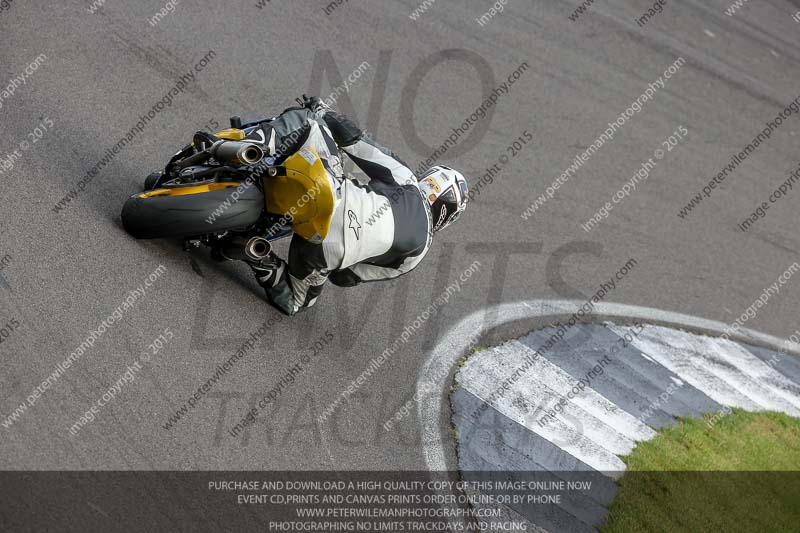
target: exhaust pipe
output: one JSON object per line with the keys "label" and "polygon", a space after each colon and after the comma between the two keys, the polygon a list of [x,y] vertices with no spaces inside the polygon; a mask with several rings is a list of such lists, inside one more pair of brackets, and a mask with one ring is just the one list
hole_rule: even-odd
{"label": "exhaust pipe", "polygon": [[267,257],[271,252],[271,243],[267,240],[261,237],[253,237],[248,240],[241,237],[237,237],[227,242],[222,248],[222,255],[228,259],[232,260],[255,261],[259,261]]}
{"label": "exhaust pipe", "polygon": [[252,165],[258,163],[265,155],[261,147],[252,143],[237,141],[220,140],[214,143],[209,150],[210,154],[216,159],[226,163],[248,165]]}
{"label": "exhaust pipe", "polygon": [[261,237],[252,237],[247,243],[245,247],[245,254],[249,257],[255,260],[260,260],[267,257],[271,252],[271,243],[267,240]]}

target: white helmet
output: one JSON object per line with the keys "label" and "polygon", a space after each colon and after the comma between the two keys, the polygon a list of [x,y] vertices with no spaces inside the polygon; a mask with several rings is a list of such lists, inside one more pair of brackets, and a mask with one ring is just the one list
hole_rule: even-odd
{"label": "white helmet", "polygon": [[446,166],[434,166],[419,178],[419,187],[429,202],[434,224],[433,231],[439,231],[457,220],[466,207],[467,201],[468,185],[466,180],[462,174]]}

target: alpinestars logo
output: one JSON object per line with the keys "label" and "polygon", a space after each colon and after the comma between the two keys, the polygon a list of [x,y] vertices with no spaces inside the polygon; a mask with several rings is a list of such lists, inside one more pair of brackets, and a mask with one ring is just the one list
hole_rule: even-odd
{"label": "alpinestars logo", "polygon": [[350,220],[349,226],[354,232],[357,240],[360,240],[360,234],[361,226],[354,211],[348,209],[348,216]]}

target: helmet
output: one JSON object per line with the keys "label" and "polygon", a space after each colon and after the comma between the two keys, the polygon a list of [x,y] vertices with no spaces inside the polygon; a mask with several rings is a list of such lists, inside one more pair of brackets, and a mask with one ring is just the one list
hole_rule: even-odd
{"label": "helmet", "polygon": [[466,208],[467,201],[468,185],[466,180],[462,174],[446,166],[434,166],[419,178],[420,189],[424,194],[430,205],[434,223],[433,232],[438,231],[449,225],[457,219]]}

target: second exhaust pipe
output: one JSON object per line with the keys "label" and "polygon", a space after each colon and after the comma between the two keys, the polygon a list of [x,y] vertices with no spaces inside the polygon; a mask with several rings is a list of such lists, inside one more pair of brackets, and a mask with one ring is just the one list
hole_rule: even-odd
{"label": "second exhaust pipe", "polygon": [[259,261],[267,257],[271,252],[271,243],[267,240],[261,237],[253,237],[249,239],[238,237],[227,242],[221,250],[224,257],[232,260],[255,261]]}

